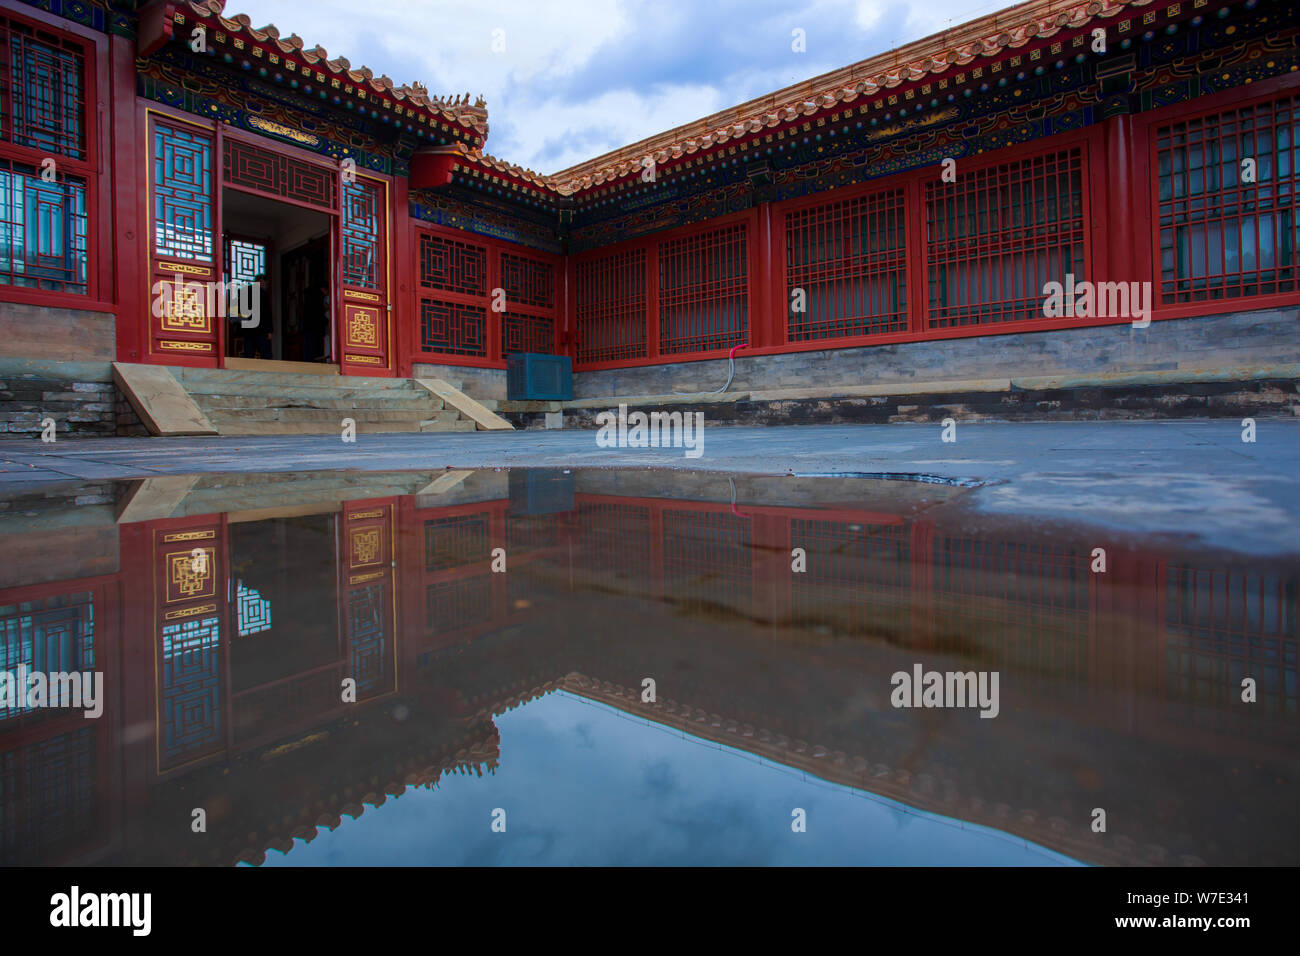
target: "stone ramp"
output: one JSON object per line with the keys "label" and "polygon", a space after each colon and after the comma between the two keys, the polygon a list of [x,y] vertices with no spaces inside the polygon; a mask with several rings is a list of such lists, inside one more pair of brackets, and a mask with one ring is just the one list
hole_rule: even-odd
{"label": "stone ramp", "polygon": [[201,369],[138,365],[113,367],[120,385],[152,435],[221,435],[225,436],[342,434],[345,420],[353,421],[356,433],[460,432],[514,427],[462,393],[457,382],[438,380],[436,389],[412,379],[355,377],[291,370],[287,363],[274,363],[267,370],[243,368]]}

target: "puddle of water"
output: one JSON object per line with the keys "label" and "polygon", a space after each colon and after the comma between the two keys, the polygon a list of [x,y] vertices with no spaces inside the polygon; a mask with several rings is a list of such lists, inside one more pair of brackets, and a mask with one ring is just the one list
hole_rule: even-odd
{"label": "puddle of water", "polygon": [[[26,491],[0,508],[1,683],[12,691],[0,700],[0,862],[9,863],[306,864],[1294,864],[1300,861],[1296,655],[1300,556],[1262,558],[1161,538],[980,512],[960,485],[839,476],[764,478],[644,471],[510,471],[187,476]],[[102,674],[98,716],[14,693],[20,674]],[[1241,700],[1246,678],[1256,684],[1255,702]]]}

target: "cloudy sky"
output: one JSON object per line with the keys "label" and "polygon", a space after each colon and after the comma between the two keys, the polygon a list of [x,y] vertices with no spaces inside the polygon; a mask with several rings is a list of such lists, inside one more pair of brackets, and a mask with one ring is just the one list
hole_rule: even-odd
{"label": "cloudy sky", "polygon": [[[341,55],[401,83],[420,80],[436,95],[481,94],[487,99],[490,128],[488,152],[543,173],[554,172],[649,136],[1008,6],[1009,0],[608,0],[338,0],[227,0],[226,14],[247,13],[256,27],[275,22],[284,37],[296,32],[311,47],[319,42],[333,57]],[[795,29],[804,31],[806,51],[793,51]]]}

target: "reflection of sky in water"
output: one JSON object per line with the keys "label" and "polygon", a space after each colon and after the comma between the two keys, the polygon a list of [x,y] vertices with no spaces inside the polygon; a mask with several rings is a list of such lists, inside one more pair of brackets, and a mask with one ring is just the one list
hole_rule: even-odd
{"label": "reflection of sky in water", "polygon": [[[1068,858],[1010,835],[906,808],[902,804],[813,778],[738,750],[691,737],[559,691],[495,718],[501,734],[501,759],[495,775],[445,777],[435,790],[413,789],[354,820],[346,816],[334,832],[323,829],[310,845],[298,840],[289,855],[268,851],[266,865],[583,865],[834,864],[867,865],[1055,865],[1073,863]],[[507,810],[507,833],[490,831],[491,811],[498,806]],[[807,833],[791,831],[791,809],[807,810]]]}

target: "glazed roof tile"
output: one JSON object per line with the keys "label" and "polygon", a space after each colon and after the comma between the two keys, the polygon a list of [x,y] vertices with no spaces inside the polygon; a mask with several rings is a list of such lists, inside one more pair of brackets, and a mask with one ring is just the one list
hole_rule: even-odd
{"label": "glazed roof tile", "polygon": [[365,66],[354,70],[345,58],[332,59],[320,45],[308,50],[296,34],[282,40],[275,25],[253,28],[247,16],[224,17],[224,0],[182,0],[198,18],[216,18],[229,33],[244,33],[258,42],[274,42],[284,54],[297,55],[316,69],[325,69],[402,103],[426,110],[430,116],[455,123],[478,134],[477,147],[458,142],[446,147],[460,166],[557,196],[576,195],[641,172],[646,156],[661,164],[710,150],[767,130],[772,130],[929,77],[940,77],[983,58],[995,58],[1035,41],[1049,39],[1064,30],[1076,31],[1095,21],[1114,19],[1132,8],[1163,7],[1177,0],[1030,0],[704,118],[645,139],[551,175],[543,175],[484,152],[481,148],[487,134],[487,111],[480,98],[471,106],[468,95],[451,99],[432,98],[420,83],[397,86],[386,76],[375,77]]}
{"label": "glazed roof tile", "polygon": [[645,156],[661,164],[829,110],[927,77],[939,76],[983,58],[993,58],[1037,40],[1047,39],[1064,30],[1075,30],[1099,19],[1113,19],[1131,7],[1165,6],[1162,0],[1031,0],[823,75],[638,142],[546,177],[558,192],[569,196],[640,171]]}

